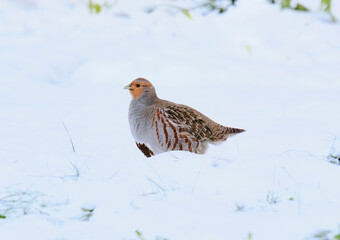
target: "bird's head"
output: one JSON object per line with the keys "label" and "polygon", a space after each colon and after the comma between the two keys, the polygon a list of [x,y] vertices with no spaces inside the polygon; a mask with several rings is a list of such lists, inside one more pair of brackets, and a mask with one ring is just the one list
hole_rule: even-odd
{"label": "bird's head", "polygon": [[130,84],[124,87],[124,89],[128,89],[133,99],[137,99],[141,97],[149,97],[156,96],[155,89],[151,83],[147,80],[143,78],[138,78],[134,80],[130,83]]}

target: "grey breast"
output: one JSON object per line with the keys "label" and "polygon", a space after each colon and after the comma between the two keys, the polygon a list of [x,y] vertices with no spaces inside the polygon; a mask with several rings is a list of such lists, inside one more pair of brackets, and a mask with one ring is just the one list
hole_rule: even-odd
{"label": "grey breast", "polygon": [[148,131],[150,127],[149,113],[152,111],[151,106],[147,106],[141,102],[136,100],[132,100],[130,104],[129,111],[129,117],[128,115],[131,132],[134,138],[137,142],[141,142],[148,143]]}

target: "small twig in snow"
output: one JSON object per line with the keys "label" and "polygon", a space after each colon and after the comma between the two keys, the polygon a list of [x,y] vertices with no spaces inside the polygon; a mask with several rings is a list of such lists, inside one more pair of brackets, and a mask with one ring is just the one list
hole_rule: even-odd
{"label": "small twig in snow", "polygon": [[196,187],[200,174],[203,164],[204,163],[202,163],[198,172],[196,176],[195,181],[192,188],[192,193],[194,193]]}
{"label": "small twig in snow", "polygon": [[73,142],[73,141],[68,130],[64,121],[62,120],[63,125],[67,133],[71,143],[74,154],[75,152],[75,148]]}
{"label": "small twig in snow", "polygon": [[119,169],[113,173],[109,178],[108,181],[109,179],[109,181],[117,175],[120,171],[120,169]]}
{"label": "small twig in snow", "polygon": [[153,180],[147,176],[145,176],[149,181],[155,185],[164,192],[166,191],[166,189],[157,183]]}

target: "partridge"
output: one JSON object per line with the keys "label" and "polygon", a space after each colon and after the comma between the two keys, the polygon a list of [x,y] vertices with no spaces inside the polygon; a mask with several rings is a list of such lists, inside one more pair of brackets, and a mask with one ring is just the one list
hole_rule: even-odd
{"label": "partridge", "polygon": [[129,108],[129,113],[128,117],[131,131],[137,146],[147,158],[160,153],[175,150],[180,150],[187,151],[199,154],[204,154],[208,147],[208,143],[216,144],[224,141],[229,137],[245,131],[244,129],[233,128],[223,126],[215,122],[198,111],[186,105],[178,104],[158,98],[154,86],[147,80],[143,78],[137,78],[124,88],[130,91],[132,98]]}

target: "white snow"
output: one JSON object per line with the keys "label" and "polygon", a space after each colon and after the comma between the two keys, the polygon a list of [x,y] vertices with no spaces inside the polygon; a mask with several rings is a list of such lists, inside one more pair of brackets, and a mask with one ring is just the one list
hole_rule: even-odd
{"label": "white snow", "polygon": [[[139,230],[145,239],[267,239],[271,240],[316,239],[315,234],[330,231],[327,236],[331,238],[340,233],[340,167],[326,161],[329,152],[340,152],[340,110],[340,23],[329,23],[321,13],[301,13],[280,9],[264,0],[239,1],[236,8],[231,8],[223,15],[211,14],[204,16],[198,11],[192,13],[193,21],[182,14],[170,15],[162,8],[149,15],[144,12],[144,8],[163,1],[119,1],[116,6],[97,15],[88,13],[87,1],[75,0],[21,0],[9,1],[1,0],[0,8],[0,213],[0,238],[5,239],[140,239],[134,231]],[[206,155],[200,156],[184,152],[170,152],[146,159],[135,145],[128,125],[127,116],[130,94],[121,88],[137,77],[147,77],[155,86],[159,97],[194,107],[216,121],[227,126],[245,128],[247,132],[234,137],[219,146],[211,146]],[[339,1],[333,1],[333,14],[340,18]],[[67,127],[75,147],[74,153],[63,122]],[[317,8],[317,1],[303,1],[312,8]]]}

